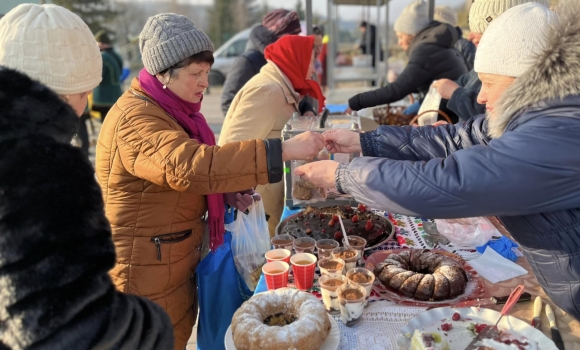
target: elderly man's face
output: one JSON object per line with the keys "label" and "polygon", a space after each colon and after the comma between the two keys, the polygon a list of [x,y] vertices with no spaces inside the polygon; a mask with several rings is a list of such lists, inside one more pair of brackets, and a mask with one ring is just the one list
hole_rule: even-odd
{"label": "elderly man's face", "polygon": [[494,117],[494,112],[498,101],[509,87],[513,84],[516,78],[507,76],[492,74],[479,73],[478,76],[482,83],[482,87],[476,101],[481,104],[485,104],[487,113],[489,116]]}

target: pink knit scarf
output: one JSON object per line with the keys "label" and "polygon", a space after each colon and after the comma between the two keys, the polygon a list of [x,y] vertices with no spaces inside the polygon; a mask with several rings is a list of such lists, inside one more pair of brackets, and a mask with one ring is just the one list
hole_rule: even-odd
{"label": "pink knit scarf", "polygon": [[[141,69],[139,76],[139,81],[142,88],[148,94],[171,116],[175,119],[182,128],[186,131],[190,138],[195,139],[201,144],[212,146],[216,145],[215,136],[204,117],[200,112],[201,106],[201,101],[198,103],[192,103],[182,99],[169,89],[163,89],[163,85],[156,77],[151,75],[144,69]],[[208,214],[208,221],[210,232],[210,248],[213,252],[224,243],[224,219],[225,207],[223,194],[211,194],[206,196],[207,200]]]}

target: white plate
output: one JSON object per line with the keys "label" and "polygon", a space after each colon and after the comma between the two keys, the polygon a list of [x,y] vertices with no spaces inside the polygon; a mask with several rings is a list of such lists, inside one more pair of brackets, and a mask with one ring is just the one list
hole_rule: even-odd
{"label": "white plate", "polygon": [[[412,335],[415,329],[419,329],[423,331],[437,331],[443,333],[438,330],[442,323],[452,323],[452,329],[448,332],[446,337],[452,350],[457,349],[465,349],[474,338],[471,333],[466,328],[472,323],[481,323],[494,324],[502,314],[494,310],[474,307],[468,308],[456,308],[444,307],[430,310],[423,313],[410,320],[406,326],[401,329],[401,334],[396,341],[401,349],[410,349],[410,338],[405,337],[405,334]],[[526,322],[510,316],[504,316],[498,325],[499,330],[506,330],[515,335],[522,335],[529,339],[538,343],[538,348],[542,350],[558,350],[552,340]],[[461,316],[461,321],[452,321],[451,317],[457,311]]]}
{"label": "white plate", "polygon": [[[325,341],[322,345],[319,350],[337,350],[340,342],[340,333],[339,328],[337,323],[332,316],[328,316],[331,323],[331,329],[329,334]],[[231,325],[227,329],[225,336],[225,346],[226,350],[236,350],[234,343]]]}

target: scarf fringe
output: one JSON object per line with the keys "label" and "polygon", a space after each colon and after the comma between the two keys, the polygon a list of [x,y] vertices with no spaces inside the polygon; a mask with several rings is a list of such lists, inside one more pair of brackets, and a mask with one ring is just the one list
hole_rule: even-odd
{"label": "scarf fringe", "polygon": [[210,238],[209,247],[212,252],[215,252],[220,246],[224,244],[225,225],[223,217],[221,218],[209,217],[208,223],[210,230]]}

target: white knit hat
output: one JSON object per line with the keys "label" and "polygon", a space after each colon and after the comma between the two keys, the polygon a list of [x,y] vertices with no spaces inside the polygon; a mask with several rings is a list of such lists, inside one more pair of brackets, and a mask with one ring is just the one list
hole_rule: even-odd
{"label": "white knit hat", "polygon": [[449,24],[453,26],[457,26],[458,17],[456,11],[447,6],[437,6],[434,10],[434,20],[438,21],[439,22]]}
{"label": "white knit hat", "polygon": [[523,75],[534,63],[537,59],[536,55],[542,52],[547,43],[547,33],[557,20],[557,15],[544,5],[533,2],[511,8],[498,17],[487,29],[482,37],[477,50],[474,64],[474,68],[477,73],[484,73],[515,77]]}
{"label": "white knit hat", "polygon": [[90,91],[100,84],[102,77],[102,60],[99,48],[90,30],[80,17],[63,7],[52,5],[21,4],[6,14],[0,21],[0,64],[20,71],[41,82],[61,95],[74,94]]}
{"label": "white knit hat", "polygon": [[469,14],[469,25],[472,32],[481,34],[484,33],[488,25],[495,19],[507,10],[515,6],[521,5],[526,3],[535,2],[542,4],[549,8],[549,0],[476,0],[471,6]]}
{"label": "white knit hat", "polygon": [[430,23],[428,13],[428,8],[426,2],[423,0],[413,0],[410,4],[406,6],[401,14],[395,22],[394,27],[395,31],[401,33],[412,35],[416,35]]}

